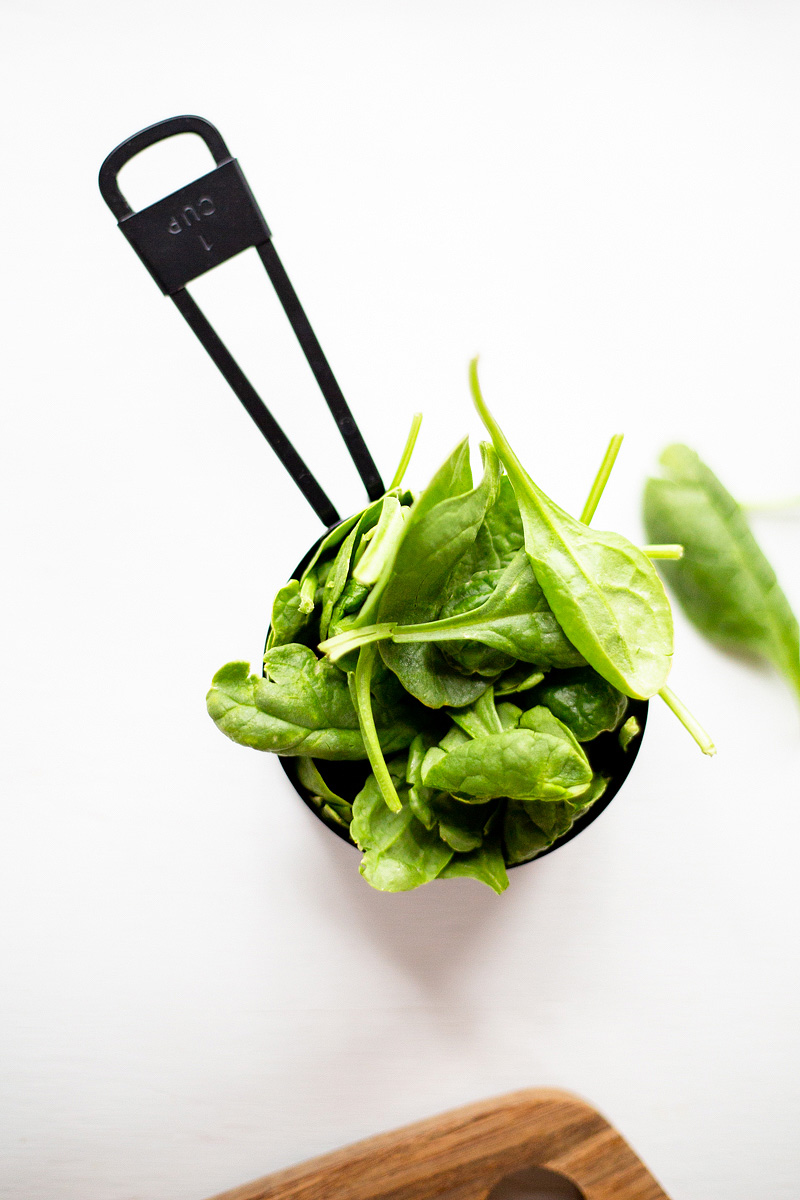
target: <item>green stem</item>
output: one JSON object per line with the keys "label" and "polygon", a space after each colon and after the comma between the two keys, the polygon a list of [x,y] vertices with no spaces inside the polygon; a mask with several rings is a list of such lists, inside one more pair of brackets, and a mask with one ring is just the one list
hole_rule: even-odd
{"label": "green stem", "polygon": [[402,809],[402,805],[388,770],[381,747],[374,720],[371,697],[370,686],[377,649],[374,643],[361,648],[354,676],[354,699],[362,736],[369,761],[385,802],[392,812],[399,813]]}
{"label": "green stem", "polygon": [[781,512],[800,507],[800,495],[779,500],[767,502],[748,503],[740,502],[739,507],[749,513],[766,513]]}
{"label": "green stem", "polygon": [[422,413],[415,413],[413,416],[410,431],[397,468],[388,489],[389,492],[400,486],[413,453],[422,420]]}
{"label": "green stem", "polygon": [[665,686],[660,690],[658,694],[677,717],[692,736],[704,754],[712,756],[716,753],[716,747],[707,733],[671,689]]}
{"label": "green stem", "polygon": [[590,524],[599,503],[613,467],[623,440],[624,434],[615,434],[611,439],[594,481],[580,517],[580,521],[585,524]]}
{"label": "green stem", "polygon": [[318,644],[318,649],[334,663],[354,649],[373,643],[390,638],[394,631],[395,625],[388,623],[372,625],[363,628],[347,630]]}
{"label": "green stem", "polygon": [[650,559],[678,560],[684,556],[684,547],[679,544],[657,544],[655,545],[647,545],[640,547],[643,553]]}

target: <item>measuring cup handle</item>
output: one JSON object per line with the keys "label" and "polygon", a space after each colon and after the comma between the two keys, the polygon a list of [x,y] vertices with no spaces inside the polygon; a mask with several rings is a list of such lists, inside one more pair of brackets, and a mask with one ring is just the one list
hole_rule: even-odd
{"label": "measuring cup handle", "polygon": [[143,150],[167,138],[184,133],[195,133],[204,140],[218,167],[233,158],[217,128],[207,120],[193,115],[182,115],[158,122],[140,131],[117,146],[104,160],[99,173],[99,188],[104,199],[119,222],[132,215],[133,211],[121,192],[117,180],[118,173],[124,165]]}

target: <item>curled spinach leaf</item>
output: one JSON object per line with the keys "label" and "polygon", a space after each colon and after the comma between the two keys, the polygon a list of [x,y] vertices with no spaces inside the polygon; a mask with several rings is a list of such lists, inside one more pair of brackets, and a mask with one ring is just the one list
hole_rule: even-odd
{"label": "curled spinach leaf", "polygon": [[582,667],[573,670],[552,672],[533,694],[534,702],[545,706],[571,730],[579,742],[587,742],[597,737],[600,733],[617,729],[627,708],[627,697],[590,667]]}
{"label": "curled spinach leaf", "polygon": [[[240,744],[289,756],[304,755],[322,759],[359,760],[367,757],[345,675],[325,659],[317,659],[310,647],[292,644],[271,649],[265,657],[266,678],[249,674],[249,663],[231,662],[215,674],[207,699],[208,711],[221,731]],[[392,683],[386,691],[378,683],[373,701],[376,725],[383,750],[390,753],[409,745],[420,725],[420,710],[399,698]]]}

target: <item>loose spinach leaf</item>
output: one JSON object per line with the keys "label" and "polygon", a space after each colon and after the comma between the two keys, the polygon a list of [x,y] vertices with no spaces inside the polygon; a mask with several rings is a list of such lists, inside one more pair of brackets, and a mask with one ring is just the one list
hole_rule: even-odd
{"label": "loose spinach leaf", "polygon": [[[249,664],[242,662],[229,663],[215,674],[207,699],[208,711],[221,731],[240,744],[289,756],[304,755],[324,759],[359,760],[367,757],[345,675],[328,661],[317,659],[309,647],[292,644],[273,648],[265,655],[266,678],[249,674]],[[420,728],[420,710],[406,701],[399,702],[394,684],[377,685],[373,706],[381,745],[387,753],[407,746]]]}
{"label": "loose spinach leaf", "polygon": [[429,830],[415,817],[402,786],[399,790],[403,803],[400,812],[394,813],[387,807],[375,777],[370,776],[361,792],[356,796],[353,806],[353,819],[350,830],[352,838],[364,853],[359,871],[369,884],[378,890],[393,892],[410,890],[437,877],[453,856],[453,849],[443,842],[435,829]]}
{"label": "loose spinach leaf", "polygon": [[601,732],[616,730],[627,708],[628,698],[589,666],[566,671],[553,671],[533,693],[534,703],[545,706],[571,730],[579,742],[587,742],[597,737]]}
{"label": "loose spinach leaf", "polygon": [[668,447],[660,457],[667,477],[649,479],[644,493],[644,519],[648,537],[655,541],[668,540],[660,535],[668,531],[670,541],[678,541],[685,547],[682,560],[662,564],[664,575],[692,623],[714,643],[725,649],[749,653],[766,659],[781,670],[800,696],[800,634],[798,623],[770,565],[756,541],[740,506],[696,453],[681,444]]}
{"label": "loose spinach leaf", "polygon": [[673,641],[671,610],[658,575],[645,555],[622,536],[613,532],[599,532],[575,520],[541,491],[526,472],[487,407],[479,390],[476,362],[471,363],[470,380],[475,404],[514,487],[523,523],[526,548],[533,570],[554,616],[572,644],[601,675],[630,697],[648,699],[664,687],[671,664]]}
{"label": "loose spinach leaf", "polygon": [[436,747],[429,751],[423,763],[422,774],[424,784],[459,796],[471,803],[481,803],[493,798],[560,800],[578,796],[587,789],[593,774],[585,755],[571,733],[544,709],[535,709],[524,715],[525,727],[482,736],[448,750]]}

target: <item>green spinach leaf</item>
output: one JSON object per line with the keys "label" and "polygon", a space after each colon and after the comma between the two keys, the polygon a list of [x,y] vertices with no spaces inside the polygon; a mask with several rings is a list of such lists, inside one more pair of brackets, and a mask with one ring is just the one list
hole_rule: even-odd
{"label": "green spinach leaf", "polygon": [[628,698],[589,666],[566,671],[553,671],[533,693],[534,703],[545,706],[572,731],[579,742],[587,742],[597,737],[600,733],[617,729],[627,708]]}
{"label": "green spinach leaf", "polygon": [[[240,744],[289,756],[304,755],[324,759],[359,760],[367,757],[345,675],[325,659],[319,661],[309,647],[293,644],[273,648],[265,655],[266,678],[249,674],[248,662],[229,663],[215,674],[207,699],[208,711],[221,731]],[[392,752],[407,746],[418,731],[421,711],[404,701],[399,703],[393,684],[385,694],[379,686],[372,704],[383,751]]]}
{"label": "green spinach leaf", "polygon": [[662,533],[669,530],[669,541],[680,541],[685,551],[682,560],[662,563],[663,573],[690,620],[707,637],[722,648],[748,653],[766,659],[782,671],[800,697],[800,634],[797,620],[771,566],[759,546],[740,506],[696,453],[681,444],[668,447],[660,457],[667,477],[648,479],[644,496],[644,519],[648,537],[663,542]]}
{"label": "green spinach leaf", "polygon": [[439,878],[443,879],[461,877],[469,877],[474,878],[488,886],[499,895],[508,887],[509,882],[499,833],[486,838],[480,847],[468,853],[456,853],[447,865],[440,873]]}
{"label": "green spinach leaf", "polygon": [[[453,849],[443,842],[435,829],[429,830],[416,818],[407,802],[403,803],[400,812],[392,812],[387,806],[375,777],[371,775],[361,792],[354,798],[351,836],[364,854],[359,871],[369,884],[378,890],[392,892],[411,890],[436,878],[453,857]],[[406,802],[405,789],[400,787],[400,798]]]}
{"label": "green spinach leaf", "polygon": [[[489,505],[495,497],[499,484],[499,463],[491,447],[483,445],[484,474],[480,484],[473,489],[466,440],[453,453],[412,508],[394,559],[392,573],[383,591],[377,614],[378,623],[415,620],[439,609],[442,592],[456,563],[474,541]],[[381,644],[380,651],[384,661],[397,675],[408,692],[430,708],[467,705],[485,689],[485,681],[472,679],[449,667],[436,647],[396,645],[388,642]]]}
{"label": "green spinach leaf", "polygon": [[515,489],[524,528],[525,545],[535,576],[554,615],[567,637],[592,667],[624,693],[635,698],[648,699],[664,687],[670,668],[673,649],[672,616],[660,579],[648,558],[625,538],[615,532],[599,532],[571,517],[542,492],[527,474],[486,405],[480,391],[475,360],[469,373],[474,402]]}
{"label": "green spinach leaf", "polygon": [[545,709],[534,709],[524,715],[525,727],[477,737],[448,751],[439,746],[429,750],[421,768],[424,785],[449,792],[474,804],[494,798],[558,800],[576,797],[586,790],[592,778],[592,771],[583,751],[570,732]]}

